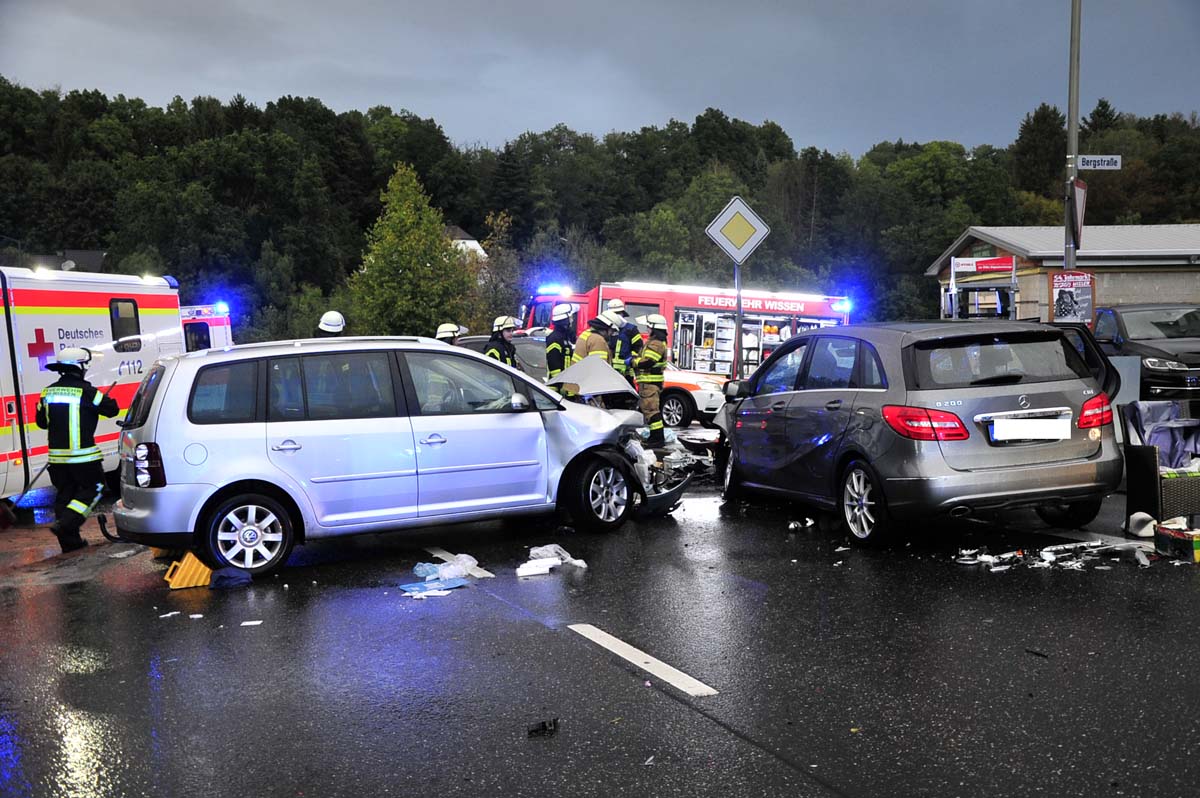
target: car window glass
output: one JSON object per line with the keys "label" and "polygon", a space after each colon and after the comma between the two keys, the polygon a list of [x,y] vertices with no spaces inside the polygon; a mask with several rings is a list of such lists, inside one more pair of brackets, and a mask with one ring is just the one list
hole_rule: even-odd
{"label": "car window glass", "polygon": [[1200,337],[1200,308],[1192,307],[1177,307],[1121,312],[1129,339],[1136,340]]}
{"label": "car window glass", "polygon": [[245,423],[254,421],[257,413],[257,383],[258,365],[255,360],[204,367],[198,372],[189,403],[188,417],[195,424]]}
{"label": "car window glass", "polygon": [[268,421],[276,421],[301,420],[305,418],[304,396],[300,362],[296,357],[271,361],[268,368],[269,375],[268,388]]}
{"label": "car window glass", "polygon": [[755,393],[757,395],[794,391],[796,387],[797,376],[804,359],[807,341],[803,341],[797,347],[786,354],[781,356],[769,366],[768,370],[758,382]]}
{"label": "car window glass", "polygon": [[921,342],[915,346],[915,379],[912,387],[919,389],[1011,384],[1063,380],[1091,376],[1088,368],[1073,344],[1057,331],[1053,333],[1026,333],[964,337],[959,339]]}
{"label": "car window glass", "polygon": [[348,419],[387,417],[396,415],[395,397],[388,355],[382,352],[342,352],[333,354],[310,355],[303,357],[302,370],[309,420]]}
{"label": "car window glass", "polygon": [[457,415],[479,413],[510,412],[515,385],[512,377],[496,368],[469,358],[437,353],[410,353],[406,355],[421,415]]}
{"label": "car window glass", "polygon": [[857,343],[855,339],[831,337],[822,337],[814,344],[812,357],[803,386],[805,390],[836,389],[849,387],[856,361]]}
{"label": "car window glass", "polygon": [[862,350],[861,355],[862,359],[861,380],[862,384],[858,387],[866,389],[883,389],[888,387],[879,356],[873,345],[863,341],[861,345]]}
{"label": "car window glass", "polygon": [[545,341],[533,338],[518,338],[514,340],[518,362],[526,373],[539,379],[545,376],[546,370]]}
{"label": "car window glass", "polygon": [[1112,313],[1106,312],[1100,312],[1097,317],[1095,329],[1095,337],[1100,338],[1116,339],[1118,332],[1115,318]]}
{"label": "car window glass", "polygon": [[557,409],[558,405],[555,401],[546,396],[539,391],[533,390],[529,392],[532,396],[534,406],[538,411],[551,410]]}
{"label": "car window glass", "polygon": [[132,299],[111,299],[109,305],[111,326],[114,342],[114,351],[121,352],[136,352],[141,350],[140,324],[138,309],[136,301]]}
{"label": "car window glass", "polygon": [[208,325],[202,322],[197,322],[184,325],[185,342],[186,351],[197,351],[211,348],[211,337]]}

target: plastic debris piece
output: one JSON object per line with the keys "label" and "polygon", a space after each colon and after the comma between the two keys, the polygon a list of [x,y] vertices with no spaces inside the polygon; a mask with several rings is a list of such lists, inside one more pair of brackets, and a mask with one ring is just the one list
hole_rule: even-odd
{"label": "plastic debris piece", "polygon": [[991,573],[1002,572],[1008,570],[1013,566],[1010,565],[994,565],[989,569]]}
{"label": "plastic debris piece", "polygon": [[528,561],[517,568],[516,575],[522,577],[548,574],[551,569],[562,564],[558,557],[549,557],[551,558],[534,559]]}
{"label": "plastic debris piece", "polygon": [[469,575],[470,571],[478,565],[478,561],[472,556],[465,554],[456,554],[451,562],[439,563],[420,562],[414,567],[413,571],[416,576],[424,578],[428,581],[461,578]]}
{"label": "plastic debris piece", "polygon": [[850,548],[846,546],[842,546],[834,549],[835,553],[839,552],[848,551],[850,550]]}
{"label": "plastic debris piece", "polygon": [[646,766],[652,765],[655,758],[656,757],[652,755],[642,764]]}
{"label": "plastic debris piece", "polygon": [[168,618],[173,616],[181,614],[180,611],[173,611],[159,616],[160,619]]}
{"label": "plastic debris piece", "polygon": [[815,525],[815,520],[806,517],[803,521],[791,521],[788,526],[788,531],[799,531],[803,529],[809,528]]}
{"label": "plastic debris piece", "polygon": [[1089,541],[1059,544],[1045,547],[1041,550],[1044,552],[1051,552],[1056,554],[1064,552],[1075,551],[1086,549],[1102,548],[1106,546],[1105,542],[1100,540]]}
{"label": "plastic debris piece", "polygon": [[531,561],[543,559],[556,558],[564,565],[569,565],[583,569],[587,569],[587,565],[584,560],[575,558],[558,544],[550,544],[531,548],[529,558]]}
{"label": "plastic debris piece", "polygon": [[1059,564],[1063,570],[1075,570],[1080,571],[1085,570],[1085,566],[1082,560],[1073,560],[1075,561],[1060,562]]}
{"label": "plastic debris piece", "polygon": [[1057,555],[1053,552],[1043,549],[1040,554],[1041,559],[1047,562],[1052,563],[1057,559]]}
{"label": "plastic debris piece", "polygon": [[980,554],[982,550],[977,548],[975,549],[959,549],[959,557],[973,557]]}
{"label": "plastic debris piece", "polygon": [[967,556],[961,556],[956,559],[957,563],[965,565],[976,565],[980,563],[980,561],[977,557]]}
{"label": "plastic debris piece", "polygon": [[1189,565],[1188,561],[1180,560],[1172,560],[1172,565],[1177,566]]}
{"label": "plastic debris piece", "polygon": [[844,564],[842,563],[845,561],[838,561],[834,563],[833,564],[834,567],[839,567]]}
{"label": "plastic debris piece", "polygon": [[862,729],[857,727],[853,727],[849,729],[851,733],[859,733]]}
{"label": "plastic debris piece", "polygon": [[257,626],[261,625],[264,622],[261,620],[250,620],[241,622],[240,626],[244,627]]}
{"label": "plastic debris piece", "polygon": [[1177,516],[1161,523],[1160,526],[1178,530],[1185,530],[1189,529],[1187,517],[1181,516]]}
{"label": "plastic debris piece", "polygon": [[449,590],[428,590],[428,591],[412,593],[404,593],[403,596],[414,599],[423,600],[432,597],[441,597],[450,595],[451,591]]}
{"label": "plastic debris piece", "polygon": [[1043,569],[1052,567],[1052,563],[1048,561],[1035,561],[1029,565],[1030,568],[1035,569]]}
{"label": "plastic debris piece", "polygon": [[797,559],[793,559],[792,558],[791,563],[798,563],[798,561]]}
{"label": "plastic debris piece", "polygon": [[1143,550],[1139,549],[1135,551],[1135,557],[1140,567],[1146,568],[1150,566],[1150,560],[1146,553]]}
{"label": "plastic debris piece", "polygon": [[1049,655],[1040,651],[1034,650],[1026,647],[1025,652],[1038,657],[1046,659],[1049,659]]}
{"label": "plastic debris piece", "polygon": [[189,619],[195,620],[196,619],[201,619],[204,617],[203,614],[189,614]]}
{"label": "plastic debris piece", "polygon": [[425,593],[432,591],[447,591],[466,586],[470,583],[464,578],[453,578],[455,579],[439,580],[405,584],[399,586],[406,594]]}
{"label": "plastic debris piece", "polygon": [[1094,566],[1093,570],[1113,570],[1113,566],[1103,565],[1097,565],[1099,566]]}
{"label": "plastic debris piece", "polygon": [[546,738],[554,736],[558,732],[559,718],[552,718],[552,719],[531,724],[527,728],[527,733],[529,738]]}
{"label": "plastic debris piece", "polygon": [[997,558],[995,556],[988,554],[980,554],[978,557],[978,562],[986,564],[991,564],[997,562]]}
{"label": "plastic debris piece", "polygon": [[138,548],[131,548],[125,550],[109,554],[108,557],[114,559],[122,559],[130,557],[138,553],[142,549]]}

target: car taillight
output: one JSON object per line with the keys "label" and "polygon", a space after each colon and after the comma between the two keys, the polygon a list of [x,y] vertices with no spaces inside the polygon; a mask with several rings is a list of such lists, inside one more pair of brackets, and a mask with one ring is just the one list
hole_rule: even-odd
{"label": "car taillight", "polygon": [[1078,425],[1080,429],[1094,428],[1113,424],[1113,411],[1109,398],[1106,393],[1102,392],[1097,395],[1085,401],[1081,409]]}
{"label": "car taillight", "polygon": [[916,407],[887,405],[882,408],[883,418],[890,427],[903,437],[916,440],[935,441],[949,441],[966,440],[969,436],[969,431],[957,415],[944,411]]}
{"label": "car taillight", "polygon": [[149,442],[137,444],[134,449],[134,475],[137,486],[143,488],[152,488],[163,487],[167,485],[160,450],[156,443]]}

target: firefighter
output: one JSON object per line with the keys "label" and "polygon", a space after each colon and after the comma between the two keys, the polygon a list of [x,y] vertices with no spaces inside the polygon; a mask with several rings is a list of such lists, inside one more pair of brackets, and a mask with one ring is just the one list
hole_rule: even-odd
{"label": "firefighter", "polygon": [[451,345],[457,345],[460,329],[458,325],[453,323],[443,323],[437,328],[435,336],[436,340],[442,341]]}
{"label": "firefighter", "polygon": [[619,325],[621,319],[607,311],[589,321],[589,327],[581,332],[575,343],[571,360],[572,364],[580,362],[587,357],[602,357],[606,363],[611,361],[611,352],[608,339]]}
{"label": "firefighter", "polygon": [[638,318],[638,324],[650,328],[650,337],[640,356],[635,362],[635,369],[640,399],[639,408],[648,424],[650,433],[647,443],[652,447],[659,447],[665,445],[664,426],[660,410],[660,398],[667,361],[667,319],[659,314],[652,314]]}
{"label": "firefighter", "polygon": [[499,316],[494,320],[492,332],[488,345],[484,352],[484,355],[498,360],[503,363],[517,369],[516,349],[512,342],[517,324],[517,320],[511,316]]}
{"label": "firefighter", "polygon": [[54,509],[56,520],[50,529],[58,539],[64,554],[87,546],[80,533],[81,526],[103,494],[105,477],[102,464],[102,454],[93,437],[99,417],[115,417],[120,411],[117,402],[98,390],[85,379],[86,368],[92,358],[91,352],[82,348],[67,348],[58,352],[56,361],[46,367],[61,374],[56,382],[42,390],[36,409],[36,422],[39,428],[48,430],[50,479],[57,493]]}
{"label": "firefighter", "polygon": [[[574,351],[573,340],[572,318],[575,308],[569,304],[556,304],[551,313],[552,331],[546,339],[545,347],[547,366],[547,379],[553,379],[573,362],[572,357]],[[564,396],[569,395],[564,386],[550,386]]]}
{"label": "firefighter", "polygon": [[324,313],[320,319],[315,338],[339,337],[343,334],[345,327],[345,320],[343,316],[340,312],[331,310]]}
{"label": "firefighter", "polygon": [[632,386],[634,384],[632,363],[641,355],[644,344],[640,331],[636,323],[630,321],[624,302],[620,298],[609,301],[607,306],[609,311],[620,316],[623,321],[614,338],[612,366],[619,373],[625,376]]}

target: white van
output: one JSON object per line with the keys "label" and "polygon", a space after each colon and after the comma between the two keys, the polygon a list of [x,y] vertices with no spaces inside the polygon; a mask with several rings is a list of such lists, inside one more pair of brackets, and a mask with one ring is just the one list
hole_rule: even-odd
{"label": "white van", "polygon": [[[184,352],[177,285],[173,278],[87,273],[41,269],[0,268],[4,313],[0,352],[0,385],[0,497],[11,497],[26,490],[51,484],[45,472],[32,484],[48,458],[47,433],[36,426],[35,411],[42,390],[59,376],[46,368],[61,348],[85,347],[96,355],[86,377],[101,391],[108,390],[124,412],[143,377],[157,358]],[[106,473],[117,471],[119,429],[115,419],[101,419],[95,438],[103,453]]]}

